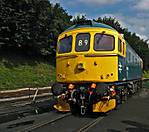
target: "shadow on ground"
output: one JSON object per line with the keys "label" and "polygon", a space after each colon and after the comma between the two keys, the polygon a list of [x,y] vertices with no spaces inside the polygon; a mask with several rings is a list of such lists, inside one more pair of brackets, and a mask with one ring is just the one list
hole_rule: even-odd
{"label": "shadow on ground", "polygon": [[[125,130],[127,132],[149,132],[149,126],[142,123],[137,122],[135,121],[125,120],[121,122],[124,123],[126,125],[128,126],[125,128]],[[108,129],[107,132],[121,132],[123,131],[112,129]]]}

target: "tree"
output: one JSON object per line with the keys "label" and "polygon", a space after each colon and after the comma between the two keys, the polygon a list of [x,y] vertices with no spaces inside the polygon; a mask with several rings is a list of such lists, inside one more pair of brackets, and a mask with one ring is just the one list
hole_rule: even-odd
{"label": "tree", "polygon": [[77,15],[77,16],[73,18],[72,22],[72,26],[73,25],[77,24],[77,22],[88,20],[87,19],[85,15]]}
{"label": "tree", "polygon": [[53,51],[52,45],[55,49],[58,35],[71,23],[70,20],[72,17],[66,13],[66,11],[58,4],[53,5],[47,0],[12,0],[1,0],[0,3],[0,36],[1,34],[0,41],[1,47],[8,48],[6,49],[12,48],[21,50],[25,52],[25,53],[36,54],[46,54]]}
{"label": "tree", "polygon": [[118,21],[114,18],[110,17],[109,18],[105,17],[103,18],[99,17],[96,21],[95,19],[94,21],[106,24],[112,27],[118,31],[119,33],[123,33],[124,35],[125,40],[127,41],[136,52],[143,60],[144,64],[144,69],[149,69],[149,59],[148,61],[149,55],[149,50],[147,42],[147,40],[144,40],[142,39],[134,33],[132,33],[125,28],[122,28],[122,27]]}
{"label": "tree", "polygon": [[125,29],[124,36],[127,41],[133,48],[142,59],[143,59],[144,67],[145,71],[147,69],[149,69],[149,59],[148,61],[149,55],[149,50],[147,42],[147,40],[140,39],[140,37],[139,37],[134,33],[132,33],[127,30],[126,31]]}
{"label": "tree", "polygon": [[71,15],[67,15],[69,14],[60,6],[61,5],[57,3],[57,4],[51,6],[51,8],[49,8],[49,14],[50,18],[49,25],[49,38],[48,40],[50,45],[49,50],[53,53],[55,53],[56,46],[58,35],[61,33],[70,26],[71,26],[71,21],[70,21],[72,17]]}
{"label": "tree", "polygon": [[45,45],[48,41],[48,35],[47,37],[48,31],[47,32],[48,14],[47,10],[50,3],[46,0],[19,0],[21,1],[15,0],[12,1],[8,0],[2,0],[1,6],[1,10],[0,19],[1,19],[0,32],[2,36],[1,43],[3,43],[4,47],[11,48],[10,47],[23,49],[25,51],[31,50],[32,51],[40,52],[40,51]]}
{"label": "tree", "polygon": [[112,27],[118,31],[120,33],[124,33],[125,29],[122,28],[120,24],[116,19],[116,18],[109,17],[108,19],[108,17],[104,17],[104,18],[99,17],[98,19],[94,20],[94,21],[106,24]]}

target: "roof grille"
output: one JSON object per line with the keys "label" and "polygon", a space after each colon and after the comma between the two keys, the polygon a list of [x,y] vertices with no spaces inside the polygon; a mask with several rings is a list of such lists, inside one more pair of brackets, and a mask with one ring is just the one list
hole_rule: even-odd
{"label": "roof grille", "polygon": [[82,21],[78,21],[76,25],[77,26],[88,25],[92,26],[92,21],[90,20],[84,20]]}

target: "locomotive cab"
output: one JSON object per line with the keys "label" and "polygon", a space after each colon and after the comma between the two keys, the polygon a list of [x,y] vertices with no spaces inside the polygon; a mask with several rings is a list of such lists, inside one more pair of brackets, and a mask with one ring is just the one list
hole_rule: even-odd
{"label": "locomotive cab", "polygon": [[118,70],[117,72],[118,64],[118,54],[125,55],[118,52],[118,35],[119,35],[115,30],[98,27],[82,27],[84,28],[78,27],[79,28],[74,27],[76,28],[70,30],[70,29],[66,31],[59,36],[57,49],[56,64],[57,80],[58,82],[67,83],[89,82],[109,82],[118,81]]}

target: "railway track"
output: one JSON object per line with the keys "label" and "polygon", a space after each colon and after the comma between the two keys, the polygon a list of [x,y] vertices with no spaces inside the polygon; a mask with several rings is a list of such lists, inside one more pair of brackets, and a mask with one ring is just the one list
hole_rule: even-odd
{"label": "railway track", "polygon": [[[69,113],[68,114],[62,115],[54,119],[40,123],[34,125],[23,130],[17,131],[20,132],[37,132],[50,130],[51,132],[55,132],[59,131],[64,132],[70,131],[79,132],[86,132],[90,130],[96,125],[103,119],[104,119],[105,116],[98,115],[96,118],[90,118],[90,117],[88,118],[80,116],[75,116]],[[63,122],[66,126],[62,128],[58,128],[62,125]],[[73,122],[68,122],[68,121],[72,121]],[[70,127],[72,126],[73,128]]]}
{"label": "railway track", "polygon": [[6,105],[4,103],[4,105],[0,107],[0,123],[4,123],[19,119],[30,115],[33,115],[46,112],[52,110],[52,106],[54,102],[55,101],[50,98],[49,98],[42,100],[38,100],[38,101],[34,103],[30,102],[18,103],[10,103]]}
{"label": "railway track", "polygon": [[98,118],[85,125],[83,125],[85,126],[81,128],[76,132],[86,132],[87,131],[100,122],[104,117],[98,117]]}
{"label": "railway track", "polygon": [[[85,132],[92,128],[93,127],[101,121],[104,117],[105,116],[98,115],[98,117],[91,118],[91,117],[88,118],[80,116],[75,116],[70,113],[68,113],[63,115],[63,114],[59,116],[54,119],[47,121],[41,121],[41,122],[28,127],[27,128],[18,130],[17,132],[35,132],[46,131],[50,130],[52,132],[57,132],[57,131],[58,130],[54,130],[49,128],[51,127],[52,129],[53,125],[57,127],[58,128],[60,129],[58,131],[59,131],[64,132],[66,132],[70,130],[70,131],[79,132]],[[58,127],[61,125],[58,123],[62,123],[66,124],[67,120],[68,120],[70,121],[67,125],[69,125],[65,127],[65,129],[62,129]],[[74,126],[73,131],[70,127],[69,129],[69,126],[71,127],[74,123],[77,124],[77,126]],[[80,124],[79,128],[77,122],[78,123]],[[71,121],[72,119],[73,121],[71,123]],[[71,119],[71,120],[70,120],[68,119]]]}
{"label": "railway track", "polygon": [[[0,123],[4,123],[10,121],[15,120],[21,117],[23,117],[29,114],[33,114],[37,113],[41,108],[43,103],[44,104],[48,101],[52,99],[52,95],[50,91],[51,87],[45,87],[41,88],[26,88],[14,90],[10,90],[0,91]],[[45,109],[45,106],[44,107]]]}
{"label": "railway track", "polygon": [[[8,122],[14,120],[16,120],[34,113],[35,115],[35,111],[37,107],[34,105],[32,104],[31,106],[31,101],[33,100],[28,101],[24,100],[22,104],[22,102],[7,102],[6,105],[1,105],[0,108],[0,123],[3,123]],[[56,126],[60,126],[58,124],[62,122],[65,122],[65,119],[69,118],[71,116],[70,120],[74,119],[74,122],[78,122],[81,121],[83,125],[81,127],[80,124],[74,128],[74,131],[81,132],[87,131],[97,124],[99,122],[105,117],[101,116],[100,116],[94,119],[93,118],[89,119],[91,118],[88,119],[83,117],[78,120],[78,118],[73,116],[71,114],[67,114],[70,116],[65,115],[63,115],[52,120],[50,120],[40,123],[33,125],[35,126],[30,126],[28,129],[30,130],[21,130],[20,128],[20,132],[27,131],[42,131],[42,130],[50,127],[50,128],[54,127],[50,124],[56,124]],[[43,101],[45,101],[45,98],[43,98]],[[148,81],[148,78],[147,80],[144,81]],[[40,99],[39,103],[41,101]],[[87,119],[87,121],[85,120]],[[69,121],[68,123],[70,123]],[[79,125],[80,127],[78,127]],[[42,105],[42,102],[41,103]],[[49,106],[48,107],[49,109]]]}
{"label": "railway track", "polygon": [[[59,132],[57,131],[66,132],[70,132],[68,131],[75,132],[86,132],[90,130],[99,123],[105,118],[105,115],[101,115],[99,114],[92,116],[86,116],[84,117],[76,115],[72,115],[71,113],[68,113],[64,115],[60,115],[59,117],[55,117],[57,118],[50,120],[49,118],[49,121],[42,121],[42,123],[38,123],[34,125],[22,130],[21,129],[17,132],[34,132],[47,131],[49,130],[51,132]],[[65,127],[64,125],[65,123]]]}
{"label": "railway track", "polygon": [[[19,132],[28,132],[28,131],[33,132],[48,131],[48,130],[51,132],[60,132],[58,131],[65,132],[84,132],[89,131],[98,126],[100,125],[96,125],[104,122],[102,121],[104,118],[106,119],[104,115],[99,115],[99,114],[95,116],[93,113],[93,116],[88,115],[84,117],[76,115],[73,115],[69,113],[67,114],[61,114],[54,112],[51,111],[44,114],[44,113],[40,115],[41,114],[34,116],[30,116],[26,118],[27,117],[18,120],[14,122],[9,123],[5,128],[9,128],[9,131],[14,132],[12,131]],[[23,125],[23,124],[33,122],[31,125],[31,123],[26,126],[27,125]],[[46,114],[48,115],[44,116],[42,116]],[[37,120],[37,117],[41,117],[39,118]],[[0,130],[3,130],[1,127]],[[139,96],[141,95],[137,95],[135,96]],[[21,123],[22,125],[21,127]]]}
{"label": "railway track", "polygon": [[66,113],[68,114],[62,115],[54,119],[40,123],[36,124],[22,130],[17,131],[19,132],[30,132],[35,130],[44,126],[55,122],[67,117],[73,114],[69,113]]}
{"label": "railway track", "polygon": [[[141,112],[136,110],[137,113],[135,113],[134,108],[133,108],[136,104],[136,98],[137,100],[139,99],[141,104],[142,99],[146,97],[148,96],[146,96],[144,97],[144,93],[146,93],[146,91],[141,91],[144,92],[139,94],[141,95],[136,95],[128,101],[128,103],[123,104],[119,110],[117,111],[112,111],[105,117],[104,115],[96,114],[83,116],[73,115],[69,113],[65,114],[58,113],[54,111],[49,112],[45,114],[37,115],[36,117],[32,117],[25,119],[18,120],[17,122],[13,122],[6,126],[5,128],[13,128],[8,130],[11,132],[29,132],[27,131],[34,132],[39,132],[43,131],[57,132],[61,131],[62,132],[83,132],[94,131],[98,131],[98,128],[103,129],[100,131],[106,130],[104,129],[111,131],[117,130],[117,127],[120,129],[121,131],[121,126],[123,126],[126,124],[122,123],[126,120],[130,119],[131,121],[135,120],[136,116],[138,116],[136,114]],[[133,116],[130,115],[127,109],[131,112]],[[113,129],[113,125],[115,122],[115,129]],[[147,102],[149,101],[142,103],[147,105],[148,108]],[[21,127],[21,124],[26,124],[24,123],[29,123],[26,125],[22,125]],[[140,114],[137,118],[141,118]],[[128,127],[127,123],[126,125],[126,129]],[[121,118],[121,121],[118,120]],[[104,128],[107,127],[108,127],[108,129]],[[131,120],[129,117],[131,116]],[[119,125],[117,126],[117,125],[119,122]],[[137,107],[139,104],[138,102]],[[146,99],[143,100],[146,101]],[[142,108],[139,109],[142,110]],[[146,110],[145,110],[146,112],[148,111]],[[144,113],[143,117],[145,115]],[[139,130],[141,129],[139,128],[138,128]]]}
{"label": "railway track", "polygon": [[[44,130],[42,131],[48,130],[43,128],[44,127],[48,126],[49,128],[50,124],[52,126],[53,124],[57,124],[59,122],[63,122],[61,121],[65,122],[65,118],[67,120],[66,118],[70,117],[71,118],[76,118],[77,120],[81,118],[79,117],[74,117],[71,113],[67,113],[67,114],[62,115],[54,119],[48,121],[44,121],[40,123],[38,123],[29,127],[26,127],[28,128],[18,130],[17,132],[36,132],[41,131],[42,127]],[[90,121],[86,121],[86,118],[82,119],[84,120],[83,126],[77,126],[79,127],[74,128],[74,131],[77,132],[85,132],[87,131],[100,122],[104,117],[105,116],[100,116],[94,119],[90,119]],[[61,130],[62,132],[64,131],[68,131],[67,128],[65,130]],[[80,125],[80,123],[78,124]]]}
{"label": "railway track", "polygon": [[27,106],[15,107],[11,107],[11,109],[7,108],[6,108],[2,110],[1,109],[0,116],[0,123],[4,123],[19,119],[20,118],[24,117],[31,114],[35,113],[34,110],[34,108],[28,105]]}

